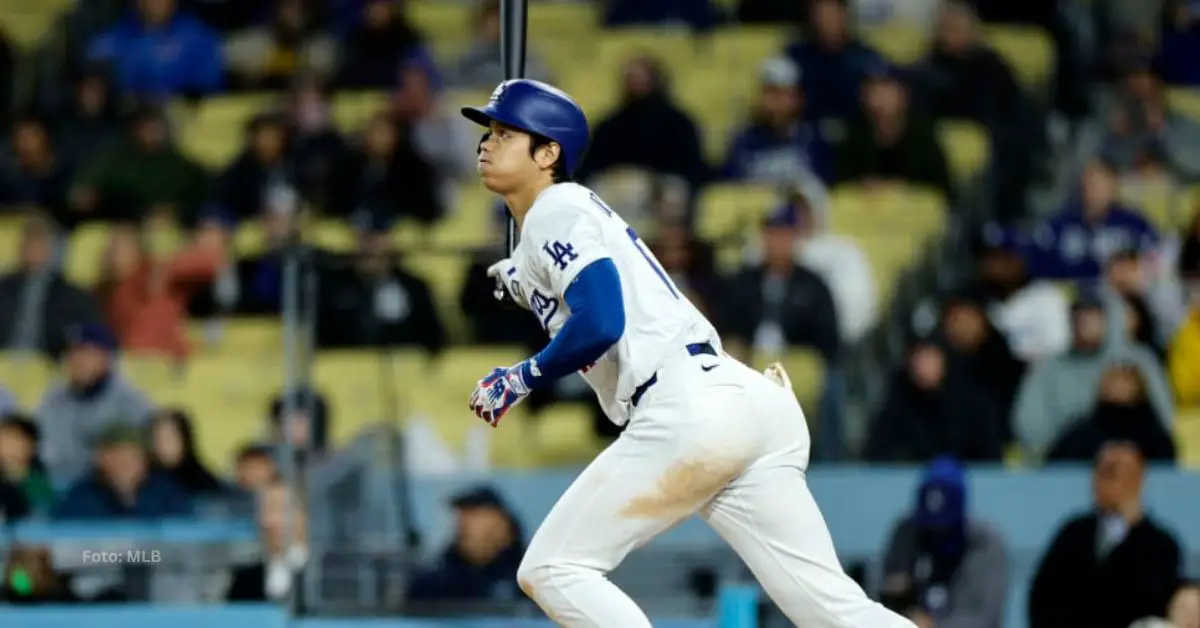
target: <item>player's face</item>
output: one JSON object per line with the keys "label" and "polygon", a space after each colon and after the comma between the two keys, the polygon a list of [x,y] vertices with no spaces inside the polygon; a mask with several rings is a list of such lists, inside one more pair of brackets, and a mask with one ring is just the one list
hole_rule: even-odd
{"label": "player's face", "polygon": [[530,185],[551,170],[558,157],[558,145],[552,144],[540,147],[531,153],[532,137],[528,134],[499,123],[493,122],[487,135],[481,143],[477,168],[486,188],[498,194],[509,193]]}

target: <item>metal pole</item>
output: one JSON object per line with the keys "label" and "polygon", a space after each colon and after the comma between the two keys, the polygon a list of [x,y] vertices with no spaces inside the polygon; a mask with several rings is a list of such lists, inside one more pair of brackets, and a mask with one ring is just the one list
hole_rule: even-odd
{"label": "metal pole", "polygon": [[[290,438],[296,405],[296,391],[298,363],[297,341],[299,336],[299,269],[295,243],[290,243],[283,249],[282,284],[282,318],[283,340],[282,351],[284,380],[281,412],[282,450],[281,473],[287,488],[285,508],[286,508],[284,532],[285,536],[284,551],[286,556],[294,547],[294,533],[295,491],[298,486],[297,475],[296,453]],[[294,587],[289,589],[286,604],[289,611],[294,611],[296,599]]]}

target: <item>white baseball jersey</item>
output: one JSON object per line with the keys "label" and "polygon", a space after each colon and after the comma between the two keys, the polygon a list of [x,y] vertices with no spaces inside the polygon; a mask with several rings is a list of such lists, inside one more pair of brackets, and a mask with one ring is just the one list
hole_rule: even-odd
{"label": "white baseball jersey", "polygon": [[620,277],[625,313],[625,330],[622,338],[595,363],[584,369],[581,374],[595,391],[607,416],[619,426],[628,420],[633,391],[657,372],[666,358],[689,343],[710,342],[719,350],[718,335],[712,325],[670,280],[657,260],[628,224],[588,188],[574,183],[559,183],[541,192],[523,221],[519,243],[511,259],[516,270],[515,298],[524,300],[553,339],[571,314],[563,296],[580,271],[597,260],[611,258]]}

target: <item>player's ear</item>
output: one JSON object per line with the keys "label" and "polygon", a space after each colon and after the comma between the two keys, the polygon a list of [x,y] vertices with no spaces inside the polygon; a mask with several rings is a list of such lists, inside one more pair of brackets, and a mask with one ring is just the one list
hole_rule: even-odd
{"label": "player's ear", "polygon": [[537,149],[534,154],[534,159],[540,169],[547,170],[552,169],[561,156],[561,146],[555,142],[548,142]]}

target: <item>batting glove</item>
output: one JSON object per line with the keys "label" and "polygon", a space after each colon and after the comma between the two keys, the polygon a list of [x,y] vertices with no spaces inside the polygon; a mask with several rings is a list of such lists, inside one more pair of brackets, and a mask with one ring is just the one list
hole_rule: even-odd
{"label": "batting glove", "polygon": [[475,414],[489,423],[492,427],[496,427],[505,414],[527,396],[530,391],[522,376],[523,363],[509,368],[496,368],[488,375],[479,381],[469,400],[469,406]]}
{"label": "batting glove", "polygon": [[[487,269],[487,275],[496,280],[511,297],[513,301],[525,309],[531,309],[521,289],[519,282],[516,277],[517,273],[516,268],[510,259],[506,258],[494,264]],[[505,295],[497,291],[495,296],[499,300],[503,300]]]}

